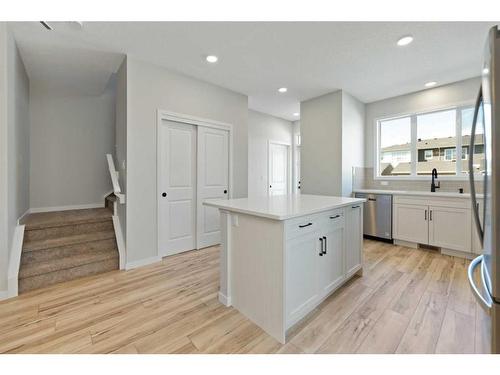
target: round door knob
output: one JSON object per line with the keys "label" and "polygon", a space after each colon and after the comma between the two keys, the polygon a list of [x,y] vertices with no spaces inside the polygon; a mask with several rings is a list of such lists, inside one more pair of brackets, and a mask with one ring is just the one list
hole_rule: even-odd
{"label": "round door knob", "polygon": [[224,194],[227,194],[227,190],[224,190]]}
{"label": "round door knob", "polygon": [[272,185],[268,186],[271,188],[272,188]]}
{"label": "round door knob", "polygon": [[166,191],[165,193],[164,191],[162,194],[162,197],[166,197],[167,195]]}

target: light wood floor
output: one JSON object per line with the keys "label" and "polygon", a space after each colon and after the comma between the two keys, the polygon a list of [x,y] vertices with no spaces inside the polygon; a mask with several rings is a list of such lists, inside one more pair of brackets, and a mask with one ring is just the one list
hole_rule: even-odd
{"label": "light wood floor", "polygon": [[292,332],[286,345],[281,345],[234,309],[225,307],[217,301],[219,252],[217,247],[170,257],[157,264],[126,272],[118,271],[66,283],[27,293],[19,297],[0,303],[0,352],[15,353],[312,353],[462,353],[488,352],[485,332],[487,328],[485,317],[469,290],[466,275],[467,262],[461,259],[441,255],[432,251],[409,249],[372,241],[365,241],[365,259],[364,276],[355,278],[329,298]]}

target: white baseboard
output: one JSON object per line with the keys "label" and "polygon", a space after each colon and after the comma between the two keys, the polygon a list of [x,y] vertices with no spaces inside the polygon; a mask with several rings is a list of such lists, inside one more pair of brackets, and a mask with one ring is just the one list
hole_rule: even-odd
{"label": "white baseboard", "polygon": [[0,300],[3,300],[9,298],[8,293],[8,291],[0,291]]}
{"label": "white baseboard", "polygon": [[125,266],[125,270],[129,270],[140,267],[155,263],[161,261],[162,257],[160,256],[154,256],[152,257],[131,262],[127,262]]}
{"label": "white baseboard", "polygon": [[31,208],[29,209],[29,213],[51,212],[58,211],[74,210],[79,209],[100,208],[101,208],[105,207],[104,202],[104,201],[100,203],[95,203],[79,205],[56,206],[48,207],[43,207]]}
{"label": "white baseboard", "polygon": [[218,295],[219,302],[220,302],[224,305],[229,307],[230,305],[231,307],[231,298],[226,296],[222,293],[219,290]]}
{"label": "white baseboard", "polygon": [[446,255],[462,258],[468,259],[470,260],[474,259],[477,255],[478,254],[474,254],[466,252],[459,251],[451,249],[441,248],[441,254]]}
{"label": "white baseboard", "polygon": [[119,266],[120,270],[126,269],[126,246],[123,234],[121,228],[119,217],[117,215],[113,215],[112,217],[113,223],[119,254]]}
{"label": "white baseboard", "polygon": [[20,265],[23,242],[25,225],[18,225],[15,229],[13,238],[12,247],[10,254],[8,270],[7,279],[7,287],[8,285],[7,296],[8,298],[18,296],[18,277]]}
{"label": "white baseboard", "polygon": [[418,248],[418,244],[416,243],[402,240],[394,239],[394,245],[406,247],[417,249]]}
{"label": "white baseboard", "polygon": [[30,214],[31,210],[29,208],[18,218],[17,223],[17,225],[20,225],[20,223],[24,218],[26,216]]}

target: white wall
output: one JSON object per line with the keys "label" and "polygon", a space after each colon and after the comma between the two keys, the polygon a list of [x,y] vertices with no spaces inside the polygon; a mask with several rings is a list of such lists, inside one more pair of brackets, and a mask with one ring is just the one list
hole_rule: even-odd
{"label": "white wall", "polygon": [[375,102],[370,103],[366,105],[365,138],[365,167],[373,167],[376,138],[376,120],[387,116],[400,115],[448,107],[459,104],[474,104],[480,85],[480,78],[473,78],[451,84],[438,87]]}
{"label": "white wall", "polygon": [[0,291],[5,290],[7,285],[7,269],[13,240],[13,236],[17,221],[26,211],[29,206],[29,101],[29,82],[24,65],[21,59],[14,39],[5,23],[0,23],[0,32],[0,138],[1,142],[0,153],[0,276]]}
{"label": "white wall", "polygon": [[79,205],[104,204],[103,195],[112,189],[110,178],[105,157],[105,153],[113,153],[115,141],[115,88],[110,84],[102,95],[94,96],[82,95],[76,92],[60,92],[49,89],[44,85],[31,81],[30,99],[31,119],[31,163],[30,186],[30,208],[41,208]]}
{"label": "white wall", "polygon": [[301,129],[301,193],[308,194],[331,195],[337,196],[342,194],[341,183],[342,171],[342,91],[337,91],[302,102],[300,106],[301,119],[300,123]]}
{"label": "white wall", "polygon": [[289,144],[292,148],[292,122],[259,112],[250,110],[248,112],[248,196],[266,196],[268,192],[268,141],[276,141]]}
{"label": "white wall", "polygon": [[158,193],[156,187],[156,145],[157,111],[159,109],[225,122],[233,125],[233,183],[233,197],[247,197],[248,178],[248,151],[247,147],[248,131],[247,125],[248,109],[248,97],[205,82],[172,72],[163,68],[134,59],[129,56],[127,60],[127,91],[128,95],[127,132],[127,263],[157,257],[157,205]]}
{"label": "white wall", "polygon": [[352,168],[357,167],[364,166],[364,155],[365,105],[354,97],[342,90],[342,196],[350,196],[352,192],[352,179],[353,173]]}
{"label": "white wall", "polygon": [[[127,182],[126,170],[127,158],[127,59],[125,57],[116,75],[116,92],[115,125],[115,149],[114,160],[116,164],[115,167],[119,172],[119,178],[120,188],[123,194],[126,194]],[[117,204],[117,214],[119,218],[121,230],[126,242],[126,204]]]}

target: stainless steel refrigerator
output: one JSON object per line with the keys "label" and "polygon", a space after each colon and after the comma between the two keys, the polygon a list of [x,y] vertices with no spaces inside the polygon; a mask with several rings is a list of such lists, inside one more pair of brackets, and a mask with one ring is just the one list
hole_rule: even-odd
{"label": "stainless steel refrigerator", "polygon": [[[471,142],[469,150],[469,172],[474,170],[473,152],[476,133],[484,132],[484,146],[485,160],[483,169],[484,179],[484,207],[482,220],[480,220],[474,181],[474,173],[469,173],[474,221],[480,239],[482,243],[483,254],[472,261],[468,270],[469,281],[475,297],[491,318],[491,353],[500,353],[500,31],[497,26],[490,30],[485,48],[484,60],[482,68],[482,82],[475,108],[471,134]],[[480,274],[480,278],[474,279],[474,273],[476,269]]]}

